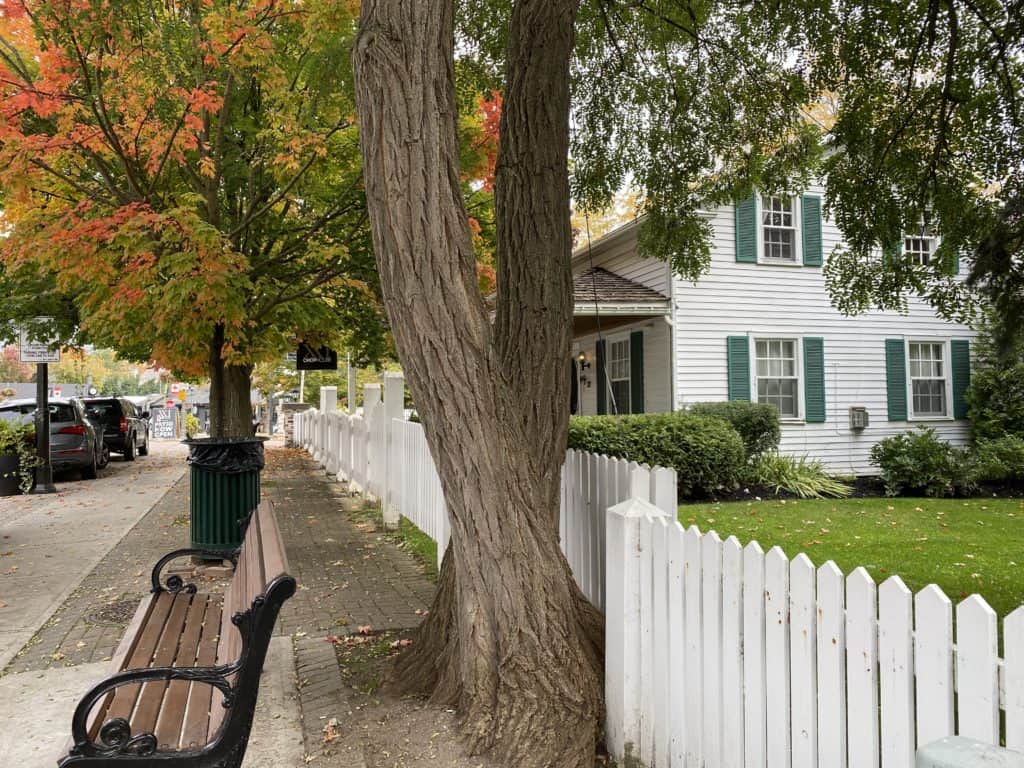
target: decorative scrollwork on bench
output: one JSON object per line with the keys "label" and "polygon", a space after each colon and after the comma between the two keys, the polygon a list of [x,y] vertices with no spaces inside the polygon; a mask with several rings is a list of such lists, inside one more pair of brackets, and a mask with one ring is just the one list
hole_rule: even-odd
{"label": "decorative scrollwork on bench", "polygon": [[153,568],[151,578],[151,592],[156,593],[164,591],[174,594],[181,592],[195,594],[197,590],[195,585],[185,582],[180,575],[174,574],[168,576],[165,583],[161,583],[160,579],[163,568],[169,563],[177,559],[189,556],[195,556],[212,559],[229,560],[237,566],[239,550],[215,550],[192,548],[185,548],[170,552],[159,560]]}
{"label": "decorative scrollwork on bench", "polygon": [[94,750],[98,756],[111,756],[128,754],[142,756],[152,755],[157,750],[157,739],[153,733],[145,733],[132,737],[129,722],[123,718],[116,718],[102,725],[99,734],[99,739],[102,746]]}

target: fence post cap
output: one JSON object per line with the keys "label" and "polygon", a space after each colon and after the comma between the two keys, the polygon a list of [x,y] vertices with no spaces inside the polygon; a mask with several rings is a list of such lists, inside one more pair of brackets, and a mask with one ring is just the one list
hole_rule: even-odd
{"label": "fence post cap", "polygon": [[619,503],[609,508],[607,513],[626,518],[634,518],[648,516],[656,517],[659,516],[667,516],[667,513],[661,510],[649,502],[643,499],[633,497]]}
{"label": "fence post cap", "polygon": [[961,736],[951,736],[929,743],[918,750],[916,763],[919,768],[957,768],[961,766],[987,766],[991,768],[1021,768],[1024,764],[1024,754],[988,744]]}

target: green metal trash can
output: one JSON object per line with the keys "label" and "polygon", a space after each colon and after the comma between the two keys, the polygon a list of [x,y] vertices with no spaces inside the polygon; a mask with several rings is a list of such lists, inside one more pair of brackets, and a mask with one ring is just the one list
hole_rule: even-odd
{"label": "green metal trash can", "polygon": [[191,547],[202,549],[233,549],[241,545],[241,524],[260,502],[260,473],[264,465],[263,450],[264,438],[245,438],[201,438],[182,441],[190,447],[189,457],[191,492]]}

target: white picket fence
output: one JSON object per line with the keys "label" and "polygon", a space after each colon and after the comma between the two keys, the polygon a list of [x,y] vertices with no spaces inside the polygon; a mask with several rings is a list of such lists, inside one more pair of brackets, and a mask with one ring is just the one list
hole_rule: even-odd
{"label": "white picket fence", "polygon": [[[955,605],[933,584],[914,596],[896,576],[877,587],[862,567],[845,576],[831,561],[817,568],[803,553],[791,560],[777,546],[765,554],[759,545],[681,527],[676,518],[675,471],[569,450],[563,467],[560,513],[561,546],[584,594],[606,614],[606,725],[609,752],[620,761],[627,754],[658,768],[913,768],[916,748],[953,733],[1024,752],[1024,605],[1002,621],[1003,658],[999,657],[998,618],[977,594]],[[340,479],[381,499],[386,514],[403,514],[438,543],[438,564],[451,536],[442,489],[421,425],[398,418],[386,419],[383,401],[365,417],[307,411],[296,415],[296,439]]]}
{"label": "white picket fence", "polygon": [[934,584],[913,595],[896,575],[877,587],[863,567],[845,577],[832,561],[817,568],[804,553],[791,560],[777,546],[765,554],[755,541],[742,548],[734,536],[723,542],[716,533],[686,528],[653,506],[634,498],[610,511],[607,631],[608,730],[610,751],[621,756],[629,749],[647,766],[807,768],[913,768],[916,748],[954,733],[999,746],[1001,710],[1005,719],[1005,746],[1024,751],[1024,605],[1003,620],[1004,659],[999,659],[997,616],[981,597],[973,595],[955,606]]}
{"label": "white picket fence", "polygon": [[[297,414],[296,438],[337,480],[349,482],[354,489],[381,500],[386,514],[403,515],[437,543],[439,567],[450,538],[450,527],[441,484],[421,424],[401,419],[392,419],[389,426],[383,417],[385,404],[378,401],[367,418],[341,413],[323,414],[314,409]],[[631,497],[631,474],[639,465],[625,460],[570,450],[562,469],[560,525],[562,547],[580,588],[596,607],[604,610],[606,509]],[[644,476],[644,492],[669,515],[677,508],[675,470],[656,467]]]}

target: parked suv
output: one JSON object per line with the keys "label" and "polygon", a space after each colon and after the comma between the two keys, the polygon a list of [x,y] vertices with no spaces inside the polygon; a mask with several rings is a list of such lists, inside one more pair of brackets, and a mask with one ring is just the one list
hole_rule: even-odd
{"label": "parked suv", "polygon": [[149,449],[149,432],[148,413],[140,412],[130,401],[123,397],[92,397],[84,399],[86,414],[98,427],[102,425],[104,443],[111,452],[122,454],[125,461],[133,461],[136,455],[147,456]]}
{"label": "parked suv", "polygon": [[[80,470],[83,479],[96,479],[97,470],[105,465],[102,449],[96,430],[87,417],[82,403],[75,399],[51,398],[48,402],[50,414],[50,463],[54,471],[73,469]],[[34,422],[37,407],[35,399],[6,400],[0,406],[0,419],[21,424]]]}

